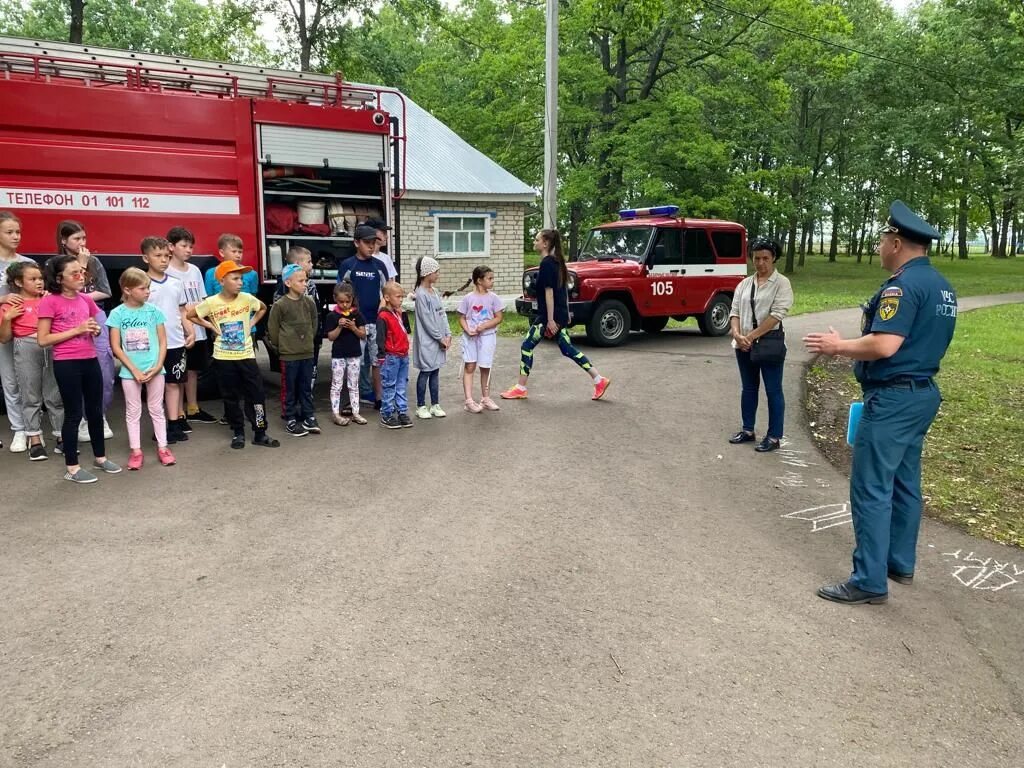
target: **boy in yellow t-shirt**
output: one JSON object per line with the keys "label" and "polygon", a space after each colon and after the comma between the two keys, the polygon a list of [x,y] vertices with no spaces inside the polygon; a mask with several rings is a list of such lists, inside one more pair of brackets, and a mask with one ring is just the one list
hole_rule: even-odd
{"label": "boy in yellow t-shirt", "polygon": [[189,319],[202,325],[216,334],[213,355],[213,366],[224,401],[225,415],[233,433],[231,448],[242,449],[245,445],[243,410],[240,401],[245,400],[245,409],[254,431],[253,444],[268,447],[278,447],[281,443],[267,435],[267,426],[263,380],[254,354],[251,329],[267,312],[265,304],[251,294],[242,292],[242,276],[253,269],[226,259],[216,267],[215,276],[221,287],[220,293],[208,297],[187,311]]}

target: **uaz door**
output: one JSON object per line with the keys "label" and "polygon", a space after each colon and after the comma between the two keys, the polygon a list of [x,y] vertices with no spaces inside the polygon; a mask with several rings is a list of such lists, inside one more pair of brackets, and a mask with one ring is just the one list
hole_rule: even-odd
{"label": "uaz door", "polygon": [[679,229],[659,228],[647,261],[648,275],[647,295],[642,299],[641,314],[645,316],[668,316],[684,314],[685,296],[683,253]]}

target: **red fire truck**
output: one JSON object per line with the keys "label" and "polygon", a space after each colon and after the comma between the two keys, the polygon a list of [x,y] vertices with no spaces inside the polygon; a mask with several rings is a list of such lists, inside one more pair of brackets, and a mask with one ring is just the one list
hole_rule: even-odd
{"label": "red fire truck", "polygon": [[[170,227],[182,224],[196,234],[195,262],[202,268],[212,264],[220,234],[235,233],[245,242],[245,263],[257,270],[266,293],[275,283],[289,246],[297,243],[312,250],[318,281],[333,284],[337,260],[353,251],[352,230],[357,221],[372,215],[397,225],[397,200],[401,197],[405,155],[404,99],[395,91],[348,83],[336,77],[0,36],[0,210],[12,210],[22,219],[21,253],[42,259],[55,253],[57,223],[63,219],[79,220],[87,229],[89,246],[111,273],[111,282],[127,266],[140,265],[139,244],[146,235],[165,235]],[[270,212],[294,211],[294,217],[265,215]],[[397,235],[390,254],[399,262]]]}

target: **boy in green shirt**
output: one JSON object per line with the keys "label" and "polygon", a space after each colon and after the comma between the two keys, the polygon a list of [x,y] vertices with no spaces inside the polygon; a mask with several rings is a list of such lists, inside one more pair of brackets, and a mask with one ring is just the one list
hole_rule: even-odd
{"label": "boy in green shirt", "polygon": [[286,431],[293,436],[302,436],[321,431],[314,414],[312,392],[315,338],[318,325],[318,312],[315,302],[307,293],[307,273],[301,264],[293,263],[283,268],[282,277],[288,292],[272,306],[268,326],[268,338],[271,345],[276,349],[282,364],[285,380],[286,400],[285,405]]}

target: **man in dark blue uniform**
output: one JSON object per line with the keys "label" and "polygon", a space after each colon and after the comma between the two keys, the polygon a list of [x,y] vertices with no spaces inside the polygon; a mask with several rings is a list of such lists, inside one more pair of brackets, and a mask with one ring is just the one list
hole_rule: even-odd
{"label": "man in dark blue uniform", "polygon": [[888,599],[888,578],[903,584],[912,583],[922,506],[921,485],[921,454],[924,437],[937,413],[941,398],[933,378],[953,336],[957,311],[956,294],[948,282],[930,263],[927,255],[930,242],[940,234],[899,200],[890,206],[888,223],[882,228],[878,252],[883,267],[893,273],[864,308],[861,338],[845,340],[831,327],[827,333],[811,333],[803,339],[809,352],[855,359],[854,372],[863,389],[864,407],[854,443],[850,493],[856,545],[853,555],[853,572],[846,582],[820,587],[819,597],[846,604],[883,603]]}

